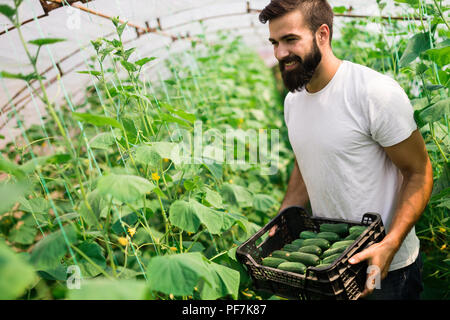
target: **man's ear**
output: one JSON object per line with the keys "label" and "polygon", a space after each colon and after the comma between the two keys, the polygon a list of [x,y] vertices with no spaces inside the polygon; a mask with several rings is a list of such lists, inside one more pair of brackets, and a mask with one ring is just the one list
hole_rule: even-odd
{"label": "man's ear", "polygon": [[317,29],[316,33],[317,39],[316,39],[319,44],[322,45],[323,45],[329,42],[330,30],[327,24],[323,24]]}

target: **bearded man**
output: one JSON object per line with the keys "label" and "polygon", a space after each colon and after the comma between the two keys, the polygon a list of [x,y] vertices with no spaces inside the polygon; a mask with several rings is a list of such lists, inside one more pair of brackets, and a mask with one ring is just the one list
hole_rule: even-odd
{"label": "bearded man", "polygon": [[[369,265],[378,267],[381,282],[381,288],[377,289],[367,285],[361,296],[376,299],[418,299],[422,290],[419,242],[414,227],[429,200],[433,184],[433,172],[424,141],[413,118],[413,109],[405,92],[395,80],[365,66],[337,58],[332,51],[333,12],[326,0],[273,0],[261,12],[259,18],[262,23],[269,22],[270,38],[285,86],[289,90],[284,103],[284,117],[295,159],[294,166],[280,210],[293,205],[305,207],[309,201],[313,216],[359,221],[365,212],[379,212],[387,231],[386,238],[352,257],[349,262],[353,264],[366,260]],[[276,225],[268,234],[273,235],[277,230]]]}

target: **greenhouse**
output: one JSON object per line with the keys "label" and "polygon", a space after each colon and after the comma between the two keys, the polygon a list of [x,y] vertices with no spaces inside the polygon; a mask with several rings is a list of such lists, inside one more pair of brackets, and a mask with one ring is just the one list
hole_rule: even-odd
{"label": "greenhouse", "polygon": [[[379,294],[380,299],[414,299],[412,294],[383,295],[392,277],[420,265],[419,279],[416,299],[447,301],[450,297],[449,213],[450,209],[450,98],[450,2],[439,0],[248,0],[0,0],[0,300],[254,300],[369,299]],[[331,26],[319,19],[331,19]]]}

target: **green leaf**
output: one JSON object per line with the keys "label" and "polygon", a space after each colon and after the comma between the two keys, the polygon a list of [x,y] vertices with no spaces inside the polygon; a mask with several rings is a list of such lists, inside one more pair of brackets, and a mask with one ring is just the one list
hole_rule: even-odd
{"label": "green leaf", "polygon": [[223,297],[230,296],[234,299],[238,299],[238,295],[240,275],[239,272],[228,267],[215,263],[210,263],[208,267],[212,275],[213,281],[212,283],[208,283],[204,282],[200,289],[200,296],[202,300],[214,300]]}
{"label": "green leaf", "polygon": [[25,173],[29,174],[31,173],[39,167],[40,167],[46,164],[57,164],[64,163],[68,162],[71,158],[70,154],[55,154],[55,155],[36,157],[28,161],[22,165],[21,164],[21,168]]}
{"label": "green leaf", "polygon": [[11,174],[20,179],[27,177],[25,173],[20,166],[6,159],[0,154],[0,172],[2,171]]}
{"label": "green leaf", "polygon": [[[61,260],[68,251],[68,247],[61,229],[55,232],[47,235],[36,244],[31,252],[30,261],[38,271],[47,271],[56,269],[61,266]],[[70,225],[64,226],[64,231],[68,241],[72,244],[76,244],[77,237],[75,229]]]}
{"label": "green leaf", "polygon": [[0,13],[4,15],[12,22],[14,22],[14,16],[16,13],[16,9],[11,7],[8,5],[4,4],[0,4]]}
{"label": "green leaf", "polygon": [[83,281],[79,289],[68,290],[68,299],[71,300],[141,300],[146,299],[148,290],[144,280],[129,280],[125,279],[121,280],[110,280],[102,278],[87,280]]}
{"label": "green leaf", "polygon": [[158,142],[154,142],[150,143],[150,147],[151,147],[153,151],[157,152],[159,154],[161,158],[165,158],[169,159],[175,163],[175,164],[179,164],[181,163],[180,154],[181,152],[179,144],[174,142],[167,142],[162,141]]}
{"label": "green leaf", "polygon": [[334,6],[333,8],[333,12],[338,14],[342,14],[346,12],[347,10],[345,6]]}
{"label": "green leaf", "polygon": [[[0,76],[4,78],[15,79],[19,79],[28,82],[32,80],[40,78],[39,77],[35,72],[29,73],[31,74],[24,75],[21,73],[16,74],[10,73],[6,71],[0,71]],[[41,76],[41,79],[45,79],[46,78]]]}
{"label": "green leaf", "polygon": [[31,185],[25,182],[12,183],[0,182],[0,213],[4,213],[11,209],[12,206],[20,199],[31,191]]}
{"label": "green leaf", "polygon": [[154,151],[151,146],[144,145],[140,145],[142,146],[137,147],[135,153],[135,161],[145,166],[148,165],[152,168],[159,168],[160,166],[161,161],[161,157],[158,152]]}
{"label": "green leaf", "polygon": [[197,252],[185,253],[157,256],[150,259],[147,269],[147,273],[151,289],[160,292],[167,294],[172,294],[176,296],[191,295],[201,279],[204,279],[208,283],[214,283],[214,280],[208,267],[201,254]]}
{"label": "green leaf", "polygon": [[25,224],[21,224],[18,228],[11,229],[8,238],[8,240],[12,242],[21,244],[26,245],[32,244],[34,241],[35,237],[37,233],[37,229],[31,226]]}
{"label": "green leaf", "polygon": [[97,126],[105,126],[109,125],[116,128],[122,129],[122,126],[116,119],[104,116],[90,114],[86,113],[82,113],[72,112],[72,115],[74,119],[79,121],[88,123]]}
{"label": "green leaf", "polygon": [[156,59],[156,57],[145,57],[145,58],[135,61],[135,64],[142,67],[144,65],[147,63],[152,61]]}
{"label": "green leaf", "polygon": [[425,57],[434,62],[438,65],[438,66],[443,67],[449,64],[450,64],[450,46],[446,46],[448,47],[436,48],[427,50],[423,53]]}
{"label": "green leaf", "polygon": [[206,188],[205,200],[212,206],[216,208],[223,208],[222,198],[220,194],[217,192],[208,188]]}
{"label": "green leaf", "polygon": [[450,98],[446,98],[437,102],[426,108],[419,113],[420,120],[424,123],[428,123],[438,121],[442,118],[443,118],[445,114],[449,115],[450,113]]}
{"label": "green leaf", "polygon": [[100,71],[92,70],[89,70],[85,71],[77,71],[77,73],[84,74],[90,74],[96,76],[101,76],[101,72]]}
{"label": "green leaf", "polygon": [[87,204],[84,200],[80,204],[78,212],[80,215],[89,226],[98,226],[99,219],[102,209],[108,205],[106,200],[100,195],[98,189],[95,189],[87,194]]}
{"label": "green leaf", "polygon": [[0,242],[0,300],[8,300],[15,299],[24,294],[26,289],[35,281],[35,274],[32,267],[21,257],[7,246],[6,244]]}
{"label": "green leaf", "polygon": [[253,199],[253,206],[256,210],[264,212],[268,212],[277,202],[274,198],[268,195],[262,194],[256,194]]}
{"label": "green leaf", "polygon": [[177,200],[171,204],[169,211],[169,219],[172,224],[183,230],[187,232],[195,233],[198,229],[201,223],[201,222],[195,211],[194,207],[189,203],[183,200]]}
{"label": "green leaf", "polygon": [[243,208],[245,207],[249,207],[253,205],[253,197],[251,193],[245,188],[241,186],[233,184],[224,183],[222,187],[222,195],[225,200],[231,204],[235,206]]}
{"label": "green leaf", "polygon": [[430,41],[428,32],[424,33],[420,33],[416,34],[409,40],[406,48],[399,62],[401,68],[406,66],[413,61],[423,52],[430,49]]}
{"label": "green leaf", "polygon": [[118,129],[114,129],[114,132],[103,132],[98,134],[92,138],[89,142],[90,147],[93,148],[107,150],[117,141],[115,139],[120,140],[122,136],[122,132]]}
{"label": "green leaf", "polygon": [[46,213],[50,208],[50,206],[49,201],[43,198],[34,198],[30,199],[23,198],[19,199],[19,201],[20,205],[19,210],[22,211],[34,213]]}
{"label": "green leaf", "polygon": [[[97,243],[93,241],[88,240],[81,243],[78,247],[79,250],[83,252],[85,256],[86,256],[95,264],[102,269],[106,269],[106,260],[104,256],[104,249]],[[101,273],[94,265],[85,258],[79,254],[76,255],[77,262],[80,267],[83,279],[88,277],[92,277],[96,276]]]}
{"label": "green leaf", "polygon": [[68,39],[58,38],[39,38],[41,39],[37,39],[28,41],[28,43],[39,46],[47,45],[65,41]]}
{"label": "green leaf", "polygon": [[125,69],[130,72],[135,72],[137,70],[136,66],[132,63],[124,60],[121,60],[120,62]]}
{"label": "green leaf", "polygon": [[97,189],[100,195],[110,195],[114,198],[123,202],[134,202],[141,198],[146,194],[152,191],[155,187],[155,185],[146,179],[138,176],[122,174],[109,174],[98,179]]}

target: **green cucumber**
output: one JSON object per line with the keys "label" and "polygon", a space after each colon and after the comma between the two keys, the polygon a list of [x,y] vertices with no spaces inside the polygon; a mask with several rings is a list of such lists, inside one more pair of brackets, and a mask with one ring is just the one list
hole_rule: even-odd
{"label": "green cucumber", "polygon": [[341,247],[331,248],[327,250],[322,253],[321,258],[323,259],[334,254],[340,253],[344,252],[347,248],[347,246],[339,246]]}
{"label": "green cucumber", "polygon": [[323,232],[332,232],[336,233],[342,237],[342,236],[347,235],[349,227],[348,224],[344,223],[324,223],[320,225],[320,231]]}
{"label": "green cucumber", "polygon": [[320,232],[317,234],[317,238],[322,238],[327,240],[331,242],[335,242],[340,240],[340,236],[336,233],[332,232]]}
{"label": "green cucumber", "polygon": [[331,264],[342,254],[340,253],[336,253],[338,254],[334,254],[325,258],[320,262],[323,264]]}
{"label": "green cucumber", "polygon": [[276,250],[272,252],[270,256],[278,258],[286,259],[286,261],[289,256],[291,252],[286,251],[282,250]]}
{"label": "green cucumber", "polygon": [[315,245],[310,245],[302,247],[295,251],[300,252],[309,253],[314,254],[318,256],[322,253],[322,249],[319,247]]}
{"label": "green cucumber", "polygon": [[321,238],[315,238],[313,239],[305,239],[303,242],[302,247],[304,246],[311,245],[315,245],[319,247],[323,250],[325,250],[329,248],[330,247],[330,243],[328,240]]}
{"label": "green cucumber", "polygon": [[353,226],[349,228],[349,233],[351,234],[355,232],[359,232],[360,234],[367,229],[367,226],[360,226],[356,225],[358,226]]}
{"label": "green cucumber", "polygon": [[331,248],[335,248],[343,246],[348,246],[354,243],[356,241],[352,240],[344,240],[336,242],[331,245]]}
{"label": "green cucumber", "polygon": [[304,239],[296,239],[290,243],[296,245],[300,247],[302,246],[304,241],[306,240]]}
{"label": "green cucumber", "polygon": [[306,231],[302,231],[299,235],[299,238],[302,239],[307,239],[316,238],[317,234],[316,232],[305,230]]}
{"label": "green cucumber", "polygon": [[314,266],[320,263],[320,258],[317,256],[313,254],[300,252],[291,252],[289,256],[286,258],[288,261],[295,262],[300,262],[307,266]]}
{"label": "green cucumber", "polygon": [[262,265],[274,268],[277,268],[279,264],[283,263],[281,262],[286,262],[287,260],[280,258],[275,257],[271,256],[273,257],[268,256],[270,257],[265,257],[262,261]]}
{"label": "green cucumber", "polygon": [[355,240],[361,235],[363,231],[355,231],[351,233],[346,237],[345,236],[344,240]]}
{"label": "green cucumber", "polygon": [[282,249],[283,251],[287,251],[291,252],[296,251],[301,247],[297,245],[290,243],[292,244],[286,244]]}
{"label": "green cucumber", "polygon": [[284,262],[280,264],[279,264],[277,268],[284,271],[288,271],[297,273],[304,274],[306,270],[306,266],[303,263],[299,262]]}
{"label": "green cucumber", "polygon": [[320,264],[315,267],[317,268],[324,269],[331,265],[332,264],[328,264],[320,263]]}

